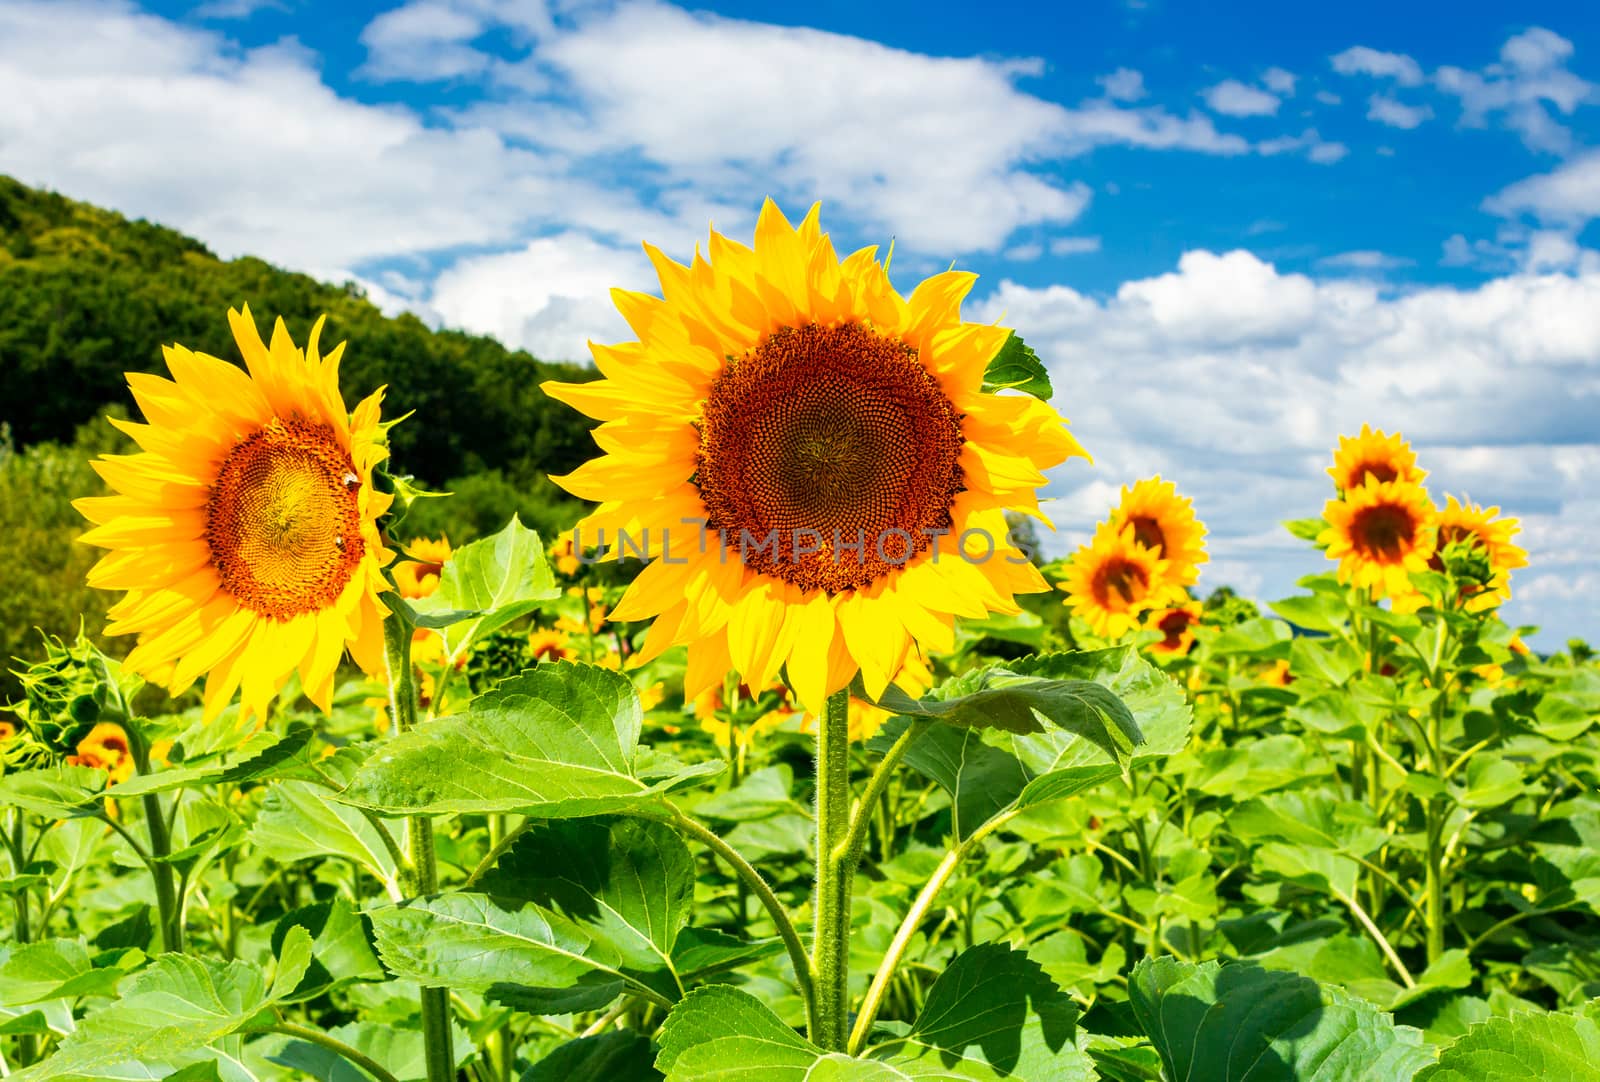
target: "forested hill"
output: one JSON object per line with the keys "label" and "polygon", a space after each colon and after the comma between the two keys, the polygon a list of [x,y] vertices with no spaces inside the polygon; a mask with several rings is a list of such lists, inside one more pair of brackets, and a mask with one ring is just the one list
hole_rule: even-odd
{"label": "forested hill", "polygon": [[247,257],[223,262],[199,242],[175,231],[30,187],[0,174],[0,414],[18,448],[43,440],[71,441],[76,428],[111,404],[131,405],[121,373],[132,370],[165,372],[159,346],[175,342],[231,360],[239,359],[224,316],[228,307],[248,303],[267,335],[272,317],[282,315],[299,343],[319,313],[329,316],[322,344],[348,340],[341,378],[349,402],[386,383],[385,416],[417,413],[390,433],[396,459],[406,471],[435,486],[488,477],[505,489],[554,495],[541,475],[570,469],[594,451],[585,419],[537,390],[544,378],[584,378],[586,367],[546,363],[480,335],[431,330],[415,316],[386,317],[352,285],[335,286]]}

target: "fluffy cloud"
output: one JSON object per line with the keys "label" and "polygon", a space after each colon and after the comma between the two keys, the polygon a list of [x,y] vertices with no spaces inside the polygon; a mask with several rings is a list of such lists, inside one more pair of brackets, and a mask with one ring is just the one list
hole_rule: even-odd
{"label": "fluffy cloud", "polygon": [[1262,75],[1262,82],[1270,91],[1283,96],[1290,96],[1294,95],[1297,78],[1295,74],[1280,67],[1273,67],[1266,70]]}
{"label": "fluffy cloud", "polygon": [[1106,97],[1110,100],[1128,102],[1136,101],[1146,96],[1142,73],[1128,68],[1119,68],[1110,74],[1098,77],[1096,81],[1102,88]]}
{"label": "fluffy cloud", "polygon": [[[1187,253],[1173,272],[1126,283],[1104,300],[1061,286],[1032,288],[1005,281],[975,309],[975,317],[1016,325],[1053,368],[1059,403],[1097,463],[1064,467],[1054,481],[1062,547],[1082,539],[1115,499],[1116,486],[1159,472],[1177,482],[1212,526],[1215,561],[1203,581],[1213,586],[1231,580],[1270,598],[1292,592],[1294,577],[1320,569],[1318,557],[1276,527],[1277,520],[1317,513],[1329,495],[1324,470],[1337,437],[1368,422],[1414,439],[1436,493],[1462,492],[1523,519],[1534,570],[1517,576],[1520,583],[1561,568],[1563,577],[1600,572],[1600,561],[1580,538],[1600,520],[1586,479],[1600,464],[1592,412],[1600,396],[1600,274],[1511,274],[1473,289],[1429,288],[1393,295],[1372,282],[1284,273],[1247,251]],[[1529,604],[1519,597],[1509,616],[1600,635],[1580,601]]]}
{"label": "fluffy cloud", "polygon": [[1592,151],[1567,162],[1554,170],[1517,181],[1485,201],[1485,209],[1507,217],[1527,212],[1542,221],[1581,225],[1600,216],[1600,152]]}
{"label": "fluffy cloud", "polygon": [[1363,75],[1392,80],[1403,86],[1420,86],[1424,80],[1423,72],[1418,62],[1408,55],[1381,51],[1364,46],[1353,46],[1331,57],[1331,63],[1335,71],[1347,75]]}
{"label": "fluffy cloud", "polygon": [[1507,40],[1500,51],[1500,62],[1475,72],[1452,66],[1441,67],[1434,78],[1439,88],[1460,101],[1464,126],[1483,126],[1496,117],[1518,134],[1531,150],[1565,154],[1573,145],[1572,133],[1551,113],[1569,117],[1578,107],[1597,101],[1597,87],[1565,68],[1574,51],[1570,41],[1544,28],[1534,27]]}
{"label": "fluffy cloud", "polygon": [[1373,95],[1369,100],[1368,118],[1391,127],[1409,130],[1415,128],[1434,115],[1430,106],[1422,105],[1418,106],[1408,105],[1386,95]]}
{"label": "fluffy cloud", "polygon": [[1251,86],[1234,79],[1228,79],[1203,91],[1202,95],[1211,111],[1224,115],[1235,117],[1265,116],[1275,114],[1281,103],[1276,95],[1260,88]]}

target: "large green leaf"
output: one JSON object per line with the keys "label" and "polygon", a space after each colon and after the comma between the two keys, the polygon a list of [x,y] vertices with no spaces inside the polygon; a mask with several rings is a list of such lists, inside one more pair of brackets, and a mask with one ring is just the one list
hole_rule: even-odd
{"label": "large green leaf", "polygon": [[132,796],[221,782],[239,782],[269,777],[308,748],[313,732],[309,726],[296,723],[283,735],[268,731],[253,733],[235,747],[169,768],[134,777],[116,787],[117,796]]}
{"label": "large green leaf", "polygon": [[[288,934],[271,985],[260,967],[238,960],[226,964],[185,955],[167,954],[129,980],[121,999],[85,1017],[53,1056],[10,1077],[17,1082],[56,1078],[162,1077],[188,1064],[197,1050],[227,1035],[271,1025],[274,1016],[270,1008],[300,982],[312,957],[311,936],[301,927]],[[130,1064],[142,1073],[126,1074]]]}
{"label": "large green leaf", "polygon": [[343,857],[360,865],[384,882],[393,882],[398,871],[396,859],[379,829],[357,809],[338,803],[327,788],[310,782],[285,780],[269,788],[248,838],[260,853],[282,864],[331,856]]}
{"label": "large green leaf", "polygon": [[[952,796],[952,826],[955,837],[963,838],[1018,797],[1033,776],[1014,755],[985,743],[979,730],[949,726],[934,726],[915,740],[905,752],[904,763],[944,788]],[[901,735],[910,723],[902,717],[887,723],[872,745],[881,750]]]}
{"label": "large green leaf", "polygon": [[908,1076],[982,1081],[1015,1079],[1019,1082],[1088,1082],[1096,1077],[1090,1058],[1076,1043],[1077,1010],[1070,1000],[1027,954],[1000,944],[984,944],[962,953],[933,984],[921,1010],[906,1036],[876,1045],[868,1054],[901,1070]]}
{"label": "large green leaf", "polygon": [[707,985],[691,992],[671,1010],[658,1036],[660,1049],[655,1066],[671,1082],[805,1082],[808,1071],[823,1054],[782,1021],[759,998],[727,985]]}
{"label": "large green leaf", "polygon": [[667,999],[659,991],[624,972],[625,963],[618,949],[558,912],[530,902],[473,893],[453,893],[427,897],[369,911],[382,960],[393,974],[432,987],[450,987],[483,993],[496,1000],[541,1014],[601,1008],[629,988],[659,1002]]}
{"label": "large green leaf", "polygon": [[1340,1082],[1350,1079],[1406,1080],[1433,1058],[1416,1030],[1395,1025],[1391,1017],[1360,999],[1292,973],[1268,970],[1247,963],[1194,965],[1168,957],[1146,958],[1135,967],[1128,986],[1134,1015],[1161,1056],[1168,1079],[1205,1079],[1209,1082]]}
{"label": "large green leaf", "polygon": [[501,532],[458,548],[443,567],[436,590],[427,597],[411,603],[412,614],[418,626],[438,629],[444,638],[447,655],[457,657],[476,639],[527,613],[560,594],[537,533],[523,526],[515,515]]}
{"label": "large green leaf", "polygon": [[1600,1082],[1600,998],[1571,1013],[1522,1012],[1473,1025],[1464,1036],[1442,1051],[1438,1062],[1415,1075],[1415,1082],[1498,1082],[1513,1079],[1536,1079],[1540,1082]]}
{"label": "large green leaf", "polygon": [[313,938],[313,959],[294,996],[302,1000],[313,992],[320,994],[333,985],[340,985],[353,981],[382,981],[386,975],[373,949],[368,926],[363,918],[344,897],[336,896],[330,900],[311,904],[285,914],[274,925],[271,939],[274,950],[280,950],[288,934],[296,927],[304,928]]}
{"label": "large green leaf", "polygon": [[638,809],[657,801],[661,795],[722,769],[720,763],[696,764],[653,779],[640,771],[638,751],[642,714],[637,694],[626,676],[592,665],[564,662],[543,665],[505,680],[474,701],[463,714],[431,721],[393,740],[361,766],[340,800],[390,814],[519,813],[542,818],[592,815]]}
{"label": "large green leaf", "polygon": [[[423,1035],[419,1030],[358,1021],[326,1030],[327,1035],[369,1056],[404,1082],[423,1082],[426,1078],[426,1052]],[[267,1058],[273,1062],[292,1069],[320,1082],[372,1082],[372,1076],[340,1054],[321,1045],[302,1040],[290,1040]],[[459,1064],[473,1054],[474,1047],[470,1039],[459,1027],[453,1027],[455,1059]]]}
{"label": "large green leaf", "polygon": [[95,814],[99,807],[98,798],[104,794],[107,778],[106,772],[87,767],[59,765],[37,769],[9,771],[0,776],[0,807],[12,806],[52,819]]}
{"label": "large green leaf", "polygon": [[562,820],[534,825],[522,835],[478,885],[483,892],[503,898],[526,900],[558,911],[583,926],[585,932],[615,948],[627,972],[660,972],[671,996],[681,995],[670,958],[679,932],[688,923],[693,903],[696,872],[694,859],[680,836],[665,824],[622,818],[613,820]]}

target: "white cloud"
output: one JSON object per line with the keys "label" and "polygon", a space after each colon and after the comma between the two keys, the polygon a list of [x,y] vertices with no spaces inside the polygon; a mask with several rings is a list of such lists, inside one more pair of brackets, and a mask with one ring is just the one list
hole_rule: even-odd
{"label": "white cloud", "polygon": [[493,336],[505,343],[547,358],[587,359],[587,341],[621,342],[633,337],[610,299],[610,288],[649,289],[656,285],[649,263],[638,249],[624,250],[604,245],[582,234],[569,232],[535,240],[519,251],[464,258],[438,276],[427,303],[444,325]]}
{"label": "white cloud", "polygon": [[1233,79],[1228,79],[1201,92],[1210,110],[1220,114],[1235,117],[1266,116],[1276,114],[1281,102],[1275,94]]}
{"label": "white cloud", "polygon": [[1345,75],[1362,75],[1393,80],[1403,86],[1420,86],[1423,81],[1423,72],[1416,60],[1405,54],[1381,51],[1364,46],[1353,46],[1331,57],[1331,63],[1335,71]]}
{"label": "white cloud", "polygon": [[1044,253],[1045,247],[1042,243],[1035,241],[1016,245],[1005,250],[1003,254],[1005,259],[1018,262],[1028,262],[1039,259]]}
{"label": "white cloud", "polygon": [[1368,118],[1391,127],[1409,130],[1415,128],[1434,115],[1432,108],[1426,105],[1408,105],[1386,95],[1374,94],[1369,100]]}
{"label": "white cloud", "polygon": [[1316,100],[1320,103],[1327,105],[1336,106],[1342,104],[1342,98],[1338,95],[1329,91],[1321,90],[1314,95]]}
{"label": "white cloud", "polygon": [[195,7],[191,14],[194,18],[204,20],[237,20],[246,19],[263,10],[274,10],[285,11],[289,9],[288,0],[209,0]]}
{"label": "white cloud", "polygon": [[1052,255],[1062,256],[1090,253],[1100,251],[1102,246],[1101,238],[1097,236],[1072,236],[1070,237],[1059,237],[1050,241],[1049,248]]}
{"label": "white cloud", "polygon": [[1459,99],[1463,125],[1477,127],[1497,119],[1519,135],[1529,149],[1559,154],[1568,152],[1573,146],[1573,135],[1551,112],[1568,117],[1580,107],[1600,99],[1596,86],[1570,71],[1564,66],[1573,53],[1572,43],[1547,29],[1536,27],[1509,38],[1501,48],[1501,61],[1476,72],[1452,66],[1440,68],[1434,78],[1440,90]]}
{"label": "white cloud", "polygon": [[1343,270],[1370,271],[1378,271],[1403,268],[1412,265],[1412,260],[1394,256],[1375,250],[1353,250],[1322,258],[1316,262],[1319,267]]}
{"label": "white cloud", "polygon": [[1272,156],[1304,150],[1309,160],[1318,164],[1333,164],[1343,159],[1348,153],[1348,148],[1342,143],[1323,140],[1315,129],[1308,129],[1297,136],[1281,136],[1261,141],[1256,146],[1257,152],[1265,156]]}
{"label": "white cloud", "polygon": [[1123,67],[1107,75],[1098,77],[1096,81],[1102,88],[1107,98],[1114,101],[1129,102],[1136,101],[1146,96],[1142,73],[1138,71]]}
{"label": "white cloud", "polygon": [[[1600,447],[1591,418],[1600,398],[1600,269],[1575,275],[1515,273],[1470,289],[1427,287],[1394,296],[1370,281],[1285,274],[1247,251],[1186,253],[1174,272],[1126,283],[1107,299],[1097,299],[1060,285],[1035,289],[1005,281],[974,308],[973,316],[1017,326],[1051,367],[1057,387],[1073,389],[1057,400],[1097,464],[1064,466],[1051,484],[1064,530],[1079,535],[1106,513],[1118,485],[1158,472],[1178,482],[1211,528],[1214,559],[1201,583],[1218,586],[1246,566],[1259,575],[1266,598],[1291,594],[1297,576],[1332,567],[1275,527],[1279,519],[1315,514],[1330,495],[1324,473],[1337,437],[1367,422],[1413,439],[1436,495],[1462,492],[1522,519],[1534,567],[1515,576],[1518,586],[1560,565],[1580,574],[1600,574],[1600,558],[1583,538],[1600,524],[1589,480],[1600,467]],[[1509,618],[1544,623],[1562,634],[1600,635],[1595,610],[1517,599]]]}
{"label": "white cloud", "polygon": [[1295,74],[1280,67],[1270,67],[1262,75],[1262,83],[1270,90],[1277,94],[1284,96],[1290,96],[1294,95],[1297,78]]}
{"label": "white cloud", "polygon": [[1505,217],[1528,212],[1542,221],[1580,225],[1600,216],[1600,151],[1592,151],[1565,163],[1550,172],[1529,177],[1511,184],[1484,202],[1485,209]]}

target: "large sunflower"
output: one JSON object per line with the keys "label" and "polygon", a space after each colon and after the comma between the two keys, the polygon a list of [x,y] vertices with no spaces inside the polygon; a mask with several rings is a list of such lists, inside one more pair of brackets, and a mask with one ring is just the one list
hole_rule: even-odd
{"label": "large sunflower", "polygon": [[260,714],[296,668],[307,696],[325,710],[331,706],[333,674],[346,647],[361,667],[373,673],[382,667],[383,567],[392,558],[375,524],[392,499],[372,487],[372,469],[387,453],[379,420],[380,390],[348,413],[337,384],[342,345],[319,355],[320,318],[302,355],[279,319],[268,347],[246,308],[228,317],[247,370],[179,346],[163,350],[172,379],[132,372],[126,378],[148,423],[112,421],[142,447],[141,454],[104,456],[92,464],[118,495],[80,499],[74,504],[95,526],[81,540],[111,550],[88,573],[90,586],[129,593],[111,609],[107,633],[139,635],[125,664],[180,693],[206,674],[204,704],[210,718],[242,691],[242,717]]}
{"label": "large sunflower", "polygon": [[1119,533],[1125,526],[1132,526],[1136,540],[1166,560],[1168,579],[1185,586],[1192,585],[1198,577],[1198,566],[1208,560],[1204,544],[1205,528],[1196,518],[1190,498],[1178,496],[1174,483],[1158,476],[1137,482],[1131,489],[1124,485],[1120,504],[1112,513],[1113,528]]}
{"label": "large sunflower", "polygon": [[1326,503],[1323,516],[1328,525],[1317,538],[1329,559],[1339,560],[1339,580],[1373,590],[1376,597],[1405,596],[1414,591],[1408,575],[1426,570],[1435,546],[1432,506],[1423,487],[1403,481],[1380,481],[1370,473],[1362,486],[1345,491],[1343,498]]}
{"label": "large sunflower", "polygon": [[691,699],[733,669],[752,686],[766,686],[783,667],[802,704],[815,711],[860,670],[869,693],[881,693],[917,641],[939,651],[953,646],[953,617],[1016,612],[1015,593],[1047,589],[1042,576],[1007,543],[1006,509],[1036,513],[1042,470],[1082,451],[1053,409],[1031,396],[982,392],[984,370],[1011,333],[1003,327],[962,322],[959,309],[976,276],[955,270],[931,277],[902,299],[870,247],[839,261],[814,209],[796,229],[769,200],[760,214],[752,249],[712,232],[707,255],[683,267],[648,245],[664,298],[617,290],[612,295],[639,340],[592,349],[603,379],[589,384],[545,384],[548,393],[603,422],[593,434],[605,454],[557,481],[570,492],[602,505],[578,526],[583,545],[646,537],[651,558],[617,607],[616,620],[655,619],[639,657],[644,661],[676,643],[688,646],[687,694]]}
{"label": "large sunflower", "polygon": [[1348,492],[1361,488],[1369,475],[1380,482],[1398,481],[1419,485],[1428,474],[1417,467],[1415,453],[1399,433],[1390,435],[1364,424],[1356,437],[1340,436],[1333,466],[1327,471],[1341,492]]}
{"label": "large sunflower", "polygon": [[1100,523],[1090,543],[1079,548],[1072,557],[1063,582],[1058,586],[1068,594],[1065,603],[1102,638],[1116,638],[1139,625],[1143,613],[1184,602],[1186,590],[1171,579],[1167,561],[1154,549],[1140,542],[1131,523],[1118,528],[1113,521]]}

